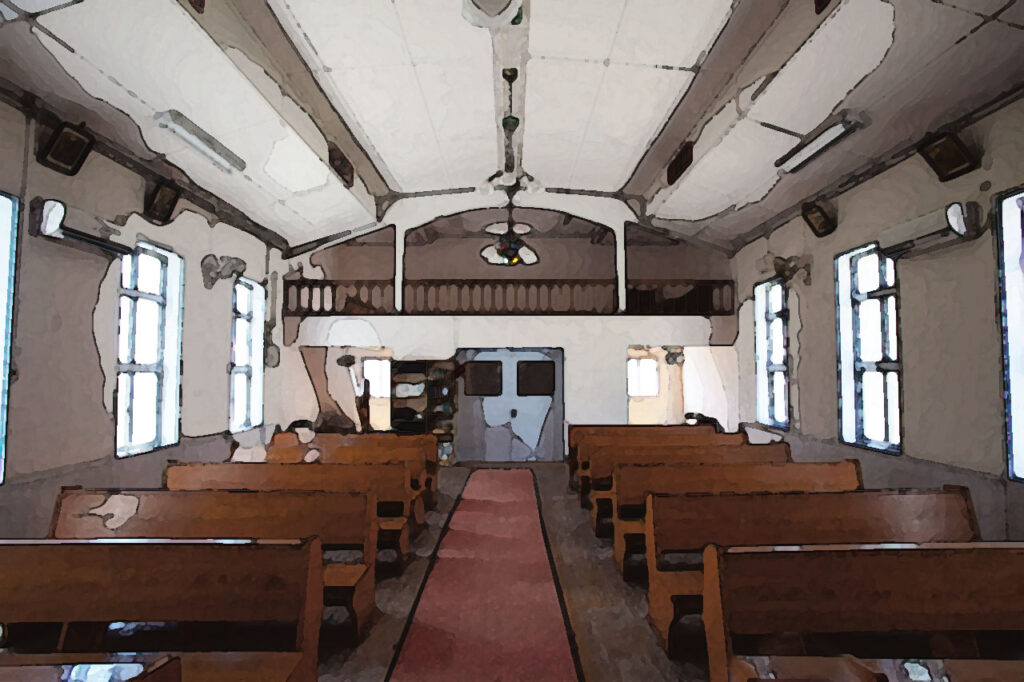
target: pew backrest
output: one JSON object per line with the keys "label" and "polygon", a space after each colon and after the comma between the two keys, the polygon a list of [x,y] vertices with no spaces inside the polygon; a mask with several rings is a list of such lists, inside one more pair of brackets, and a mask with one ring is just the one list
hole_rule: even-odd
{"label": "pew backrest", "polygon": [[121,538],[173,538],[178,539],[243,538],[258,539],[319,537],[324,548],[360,548],[363,553],[363,562],[372,566],[376,555],[378,530],[376,518],[376,498],[369,492],[258,491],[106,489],[87,489],[66,486],[57,496],[49,537],[61,539]]}
{"label": "pew backrest", "polygon": [[[5,624],[57,623],[62,624],[130,622],[199,623],[284,623],[294,630],[294,643],[286,649],[301,653],[302,679],[315,679],[319,630],[323,612],[323,553],[318,537],[304,540],[251,541],[227,540],[11,540],[0,541],[0,616]],[[61,652],[63,639],[58,641],[54,653]]]}
{"label": "pew backrest", "polygon": [[[377,498],[378,516],[401,516],[410,514],[409,505],[417,493],[411,490],[408,464],[403,462],[391,462],[368,464],[335,464],[323,463],[301,464],[238,462],[188,463],[169,461],[165,473],[165,487],[171,490],[244,490],[271,491],[275,490],[341,492],[370,492]],[[392,507],[396,502],[403,505],[402,511],[382,513],[381,508]]]}
{"label": "pew backrest", "polygon": [[[656,552],[701,552],[705,546],[800,545],[833,543],[950,542],[972,542],[981,539],[968,489],[961,487],[948,487],[940,490],[850,490],[843,492],[786,492],[728,495],[649,495],[648,503]],[[805,467],[814,465],[790,464],[781,467]]]}
{"label": "pew backrest", "polygon": [[745,444],[663,445],[640,447],[605,446],[594,450],[591,457],[589,474],[592,482],[612,478],[614,466],[620,464],[649,465],[656,466],[660,464],[728,464],[764,463],[785,463],[790,461],[790,449],[787,442],[758,445]]}
{"label": "pew backrest", "polygon": [[[781,633],[823,635],[852,634],[861,639],[867,634],[883,635],[920,633],[924,636],[957,633],[982,638],[991,632],[998,641],[1010,633],[1019,639],[1024,628],[1024,543],[950,543],[898,548],[847,546],[815,546],[779,551],[770,547],[724,548],[711,545],[704,552],[703,608],[712,682],[728,681],[728,666],[735,652],[736,635],[749,639]],[[957,657],[922,655],[919,647],[902,658]]]}

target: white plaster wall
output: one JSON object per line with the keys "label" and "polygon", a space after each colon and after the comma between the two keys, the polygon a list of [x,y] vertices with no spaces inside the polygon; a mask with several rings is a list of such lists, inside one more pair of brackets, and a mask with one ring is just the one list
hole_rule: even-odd
{"label": "white plaster wall", "polygon": [[[0,104],[0,191],[19,196],[23,211],[19,227],[10,398],[6,460],[9,486],[19,478],[89,461],[115,471],[113,401],[117,314],[117,260],[92,248],[29,234],[28,204],[35,197],[59,199],[69,207],[68,226],[89,230],[102,218],[119,231],[112,240],[130,245],[143,238],[173,250],[185,258],[185,313],[183,324],[182,438],[226,432],[228,425],[228,363],[230,355],[232,284],[220,280],[211,291],[203,286],[199,262],[205,253],[239,256],[248,263],[246,275],[260,281],[266,274],[266,247],[259,240],[226,224],[209,221],[186,202],[180,202],[174,221],[166,226],[151,225],[137,214],[143,208],[146,186],[142,178],[98,153],[91,153],[77,176],[64,176],[35,163],[33,146],[24,142],[35,138],[35,126],[16,110]],[[172,448],[160,455],[187,456]],[[130,465],[117,471],[136,470]]]}
{"label": "white plaster wall", "polygon": [[[899,317],[904,386],[904,456],[948,464],[997,475],[1005,474],[1000,330],[995,235],[989,230],[978,239],[932,255],[896,261],[900,292]],[[733,261],[739,294],[749,302],[754,284],[769,276],[758,271],[758,261],[767,253],[788,257],[809,254],[813,259],[811,285],[804,284],[800,275],[790,283],[790,305],[796,312],[790,326],[790,355],[794,434],[825,441],[837,439],[836,323],[833,260],[838,254],[873,241],[883,229],[933,211],[953,201],[977,201],[986,212],[995,209],[995,195],[1024,183],[1024,101],[1018,101],[964,130],[963,138],[985,150],[982,169],[942,184],[918,155],[841,195],[834,201],[840,225],[834,234],[817,240],[799,217],[740,251]],[[736,345],[740,368],[739,389],[741,419],[754,420],[755,411],[752,306],[746,303],[740,307],[740,332]],[[864,451],[841,445],[854,457]]]}
{"label": "white plaster wall", "polygon": [[[624,424],[627,420],[626,363],[629,345],[706,346],[712,330],[708,319],[699,317],[588,316],[378,316],[358,318],[309,318],[301,324],[297,345],[325,345],[333,322],[342,319],[363,319],[375,328],[382,345],[393,350],[395,359],[448,358],[459,348],[554,347],[565,349],[565,420],[570,423],[597,423]],[[283,404],[274,409],[286,424],[290,414],[298,414],[310,407],[300,395],[297,400],[282,392]],[[331,339],[332,345],[344,345],[343,339]]]}
{"label": "white plaster wall", "polygon": [[706,346],[684,348],[683,381],[686,390],[684,394],[684,412],[698,412],[717,419],[727,431],[737,431],[739,422],[738,405],[738,369],[736,348],[730,347]]}
{"label": "white plaster wall", "polygon": [[[112,240],[131,246],[142,240],[167,248],[183,258],[185,271],[184,286],[184,313],[182,331],[182,373],[181,428],[182,436],[193,437],[223,432],[229,429],[229,367],[231,355],[233,289],[234,279],[218,280],[210,290],[205,287],[200,262],[206,254],[237,257],[246,262],[245,276],[260,283],[266,275],[266,246],[258,239],[220,222],[211,227],[205,218],[192,211],[178,213],[174,221],[164,226],[153,225],[138,215],[131,215],[121,233]],[[117,293],[120,275],[120,261],[113,261],[102,284],[94,317],[95,333],[105,377],[104,405],[113,414],[113,395],[116,379]]]}

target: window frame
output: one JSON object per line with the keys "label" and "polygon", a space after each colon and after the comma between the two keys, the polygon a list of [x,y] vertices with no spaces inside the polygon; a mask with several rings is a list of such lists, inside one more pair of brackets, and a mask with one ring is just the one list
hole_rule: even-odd
{"label": "window frame", "polygon": [[[132,252],[118,259],[117,318],[115,388],[114,402],[115,412],[115,456],[121,458],[143,454],[177,443],[180,439],[181,336],[183,319],[180,307],[183,299],[180,291],[172,295],[171,266],[175,265],[183,270],[183,260],[177,253],[140,240]],[[136,374],[154,374],[156,378],[155,434],[152,440],[136,444],[131,438],[135,419],[133,394]],[[135,342],[137,334],[137,307],[140,300],[154,301],[159,307],[157,357],[153,363],[135,363]],[[161,262],[159,294],[138,290],[139,258],[143,254]],[[176,376],[168,377],[168,308],[174,300],[178,303],[176,334]],[[130,325],[128,362],[122,362],[120,351],[121,325],[121,298],[130,298],[133,302],[129,317]],[[120,413],[120,378],[126,374],[130,376],[130,390],[125,411],[129,423],[126,428],[127,444],[120,444],[118,435],[121,429],[118,420]],[[165,426],[168,408],[175,408],[177,429],[170,437]],[[176,402],[174,406],[166,404],[168,383],[172,379],[177,389],[175,393]],[[131,258],[130,289],[124,286],[124,260],[127,256]],[[176,278],[183,289],[183,277],[180,272]]]}
{"label": "window frame", "polygon": [[[230,433],[241,433],[262,426],[264,422],[264,411],[262,403],[264,399],[264,373],[256,370],[256,361],[262,367],[264,350],[262,340],[264,329],[264,319],[257,320],[255,303],[257,293],[261,295],[263,301],[259,307],[265,318],[266,290],[263,285],[251,279],[239,276],[235,280],[232,291],[231,339],[228,379],[229,384],[228,425]],[[247,321],[249,332],[246,339],[248,363],[237,365],[234,351],[237,341],[237,320]],[[240,374],[245,377],[245,420],[240,424],[234,423],[235,402],[237,398],[235,388],[235,376]],[[245,314],[239,311],[238,299],[239,287],[249,290],[249,301],[248,310]],[[256,383],[257,373],[259,381],[258,395],[261,406],[258,420],[253,420],[253,408],[255,403]],[[261,342],[256,344],[257,334]],[[257,350],[260,357],[255,357]]]}
{"label": "window frame", "polygon": [[[846,251],[837,255],[834,260],[836,307],[838,423],[838,440],[843,444],[892,455],[901,455],[904,439],[904,389],[902,339],[900,332],[900,308],[899,275],[895,260],[883,252],[876,241]],[[881,373],[883,399],[882,414],[886,435],[886,440],[875,440],[864,436],[864,375],[867,371]],[[863,360],[859,312],[861,304],[870,300],[879,300],[881,347],[881,359],[877,361]],[[843,366],[844,345],[848,342],[852,356],[854,440],[847,440],[844,423],[845,412]],[[879,281],[877,288],[861,293],[857,282],[857,265],[864,257],[878,255]],[[890,398],[888,388],[889,374],[895,374],[898,381],[898,441],[891,440],[894,434],[890,417]],[[848,340],[843,338],[843,297],[847,298],[850,309],[852,338]],[[842,259],[849,259],[849,290],[840,291],[840,269]],[[895,300],[895,312],[891,319],[885,302],[891,295]],[[892,262],[892,284],[887,284],[886,265]],[[890,329],[895,326],[895,350],[890,343]]]}
{"label": "window frame", "polygon": [[[774,277],[755,284],[754,290],[755,301],[758,289],[763,289],[765,298],[764,318],[761,319],[755,302],[755,336],[760,323],[764,325],[765,363],[764,367],[768,401],[767,409],[768,421],[761,421],[761,404],[755,404],[756,423],[789,432],[792,418],[792,408],[790,384],[790,373],[789,310],[788,301],[789,289],[784,278]],[[786,421],[782,422],[775,419],[776,396],[773,386],[773,376],[781,373],[784,377]],[[784,356],[781,364],[771,363],[774,348],[771,326],[775,319],[782,320]],[[770,298],[771,291],[776,285],[782,288],[782,303],[780,311],[776,312],[771,309]],[[760,340],[755,337],[755,381],[760,382],[761,364],[756,352]],[[760,396],[760,391],[755,389],[756,401]]]}
{"label": "window frame", "polygon": [[[1002,382],[1004,409],[1004,445],[1008,479],[1015,482],[1024,482],[1024,475],[1017,475],[1015,469],[1014,445],[1012,379],[1011,349],[1008,322],[1007,274],[1005,266],[1006,257],[1005,248],[1005,227],[1006,217],[1004,209],[1005,204],[1014,199],[1024,203],[1024,185],[999,193],[994,197],[997,228],[996,237],[998,281],[998,315],[1000,324],[1002,361]],[[1017,203],[1022,225],[1022,256],[1024,256],[1024,205]],[[1024,385],[1019,390],[1024,396]],[[1024,307],[1024,296],[1020,304]],[[1024,346],[1024,338],[1020,343]]]}
{"label": "window frame", "polygon": [[[390,357],[364,357],[361,361],[361,368],[363,380],[369,384],[369,399],[391,399],[394,397],[393,393],[391,359]],[[383,370],[383,365],[380,371],[367,372],[367,363],[387,363],[386,381],[380,374]],[[383,382],[387,390],[387,395],[374,395],[375,382],[371,377],[378,379]]]}
{"label": "window frame", "polygon": [[[627,398],[631,399],[638,398],[655,398],[661,396],[661,387],[660,364],[657,358],[653,357],[631,357],[627,358]],[[631,389],[630,374],[630,363],[636,363],[636,368],[637,384],[642,383],[640,376],[642,364],[645,361],[654,363],[655,391],[653,394],[645,393],[633,393]]]}
{"label": "window frame", "polygon": [[10,241],[7,247],[9,257],[6,283],[7,289],[6,299],[2,303],[4,307],[4,329],[0,341],[3,345],[0,357],[2,364],[0,382],[0,486],[6,481],[6,447],[12,362],[12,354],[14,331],[14,308],[17,280],[19,229],[22,217],[23,203],[19,196],[0,191],[0,198],[9,200],[11,204]]}

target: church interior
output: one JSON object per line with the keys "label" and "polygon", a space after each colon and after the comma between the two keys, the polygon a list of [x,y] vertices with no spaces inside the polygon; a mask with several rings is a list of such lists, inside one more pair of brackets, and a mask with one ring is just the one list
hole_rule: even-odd
{"label": "church interior", "polygon": [[1024,0],[0,0],[0,682],[619,681],[1024,682]]}

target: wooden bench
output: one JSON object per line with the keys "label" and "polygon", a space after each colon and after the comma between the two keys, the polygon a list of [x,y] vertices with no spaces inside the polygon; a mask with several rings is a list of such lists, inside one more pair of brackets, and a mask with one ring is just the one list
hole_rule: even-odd
{"label": "wooden bench", "polygon": [[[701,593],[700,553],[708,545],[728,546],[761,544],[773,546],[789,546],[822,543],[967,542],[978,540],[980,536],[968,489],[950,486],[941,490],[883,490],[822,493],[787,493],[723,495],[648,495],[644,534],[649,581],[648,596],[650,621],[663,641],[669,641],[672,623]],[[666,565],[672,554],[684,560],[675,568]]]}
{"label": "wooden bench", "polygon": [[[408,464],[400,462],[369,464],[333,464],[321,463],[297,464],[242,462],[183,463],[171,460],[165,471],[165,487],[170,490],[216,490],[362,492],[371,494],[377,501],[378,548],[396,550],[399,569],[410,552],[411,525],[422,527],[425,514],[421,498],[409,485],[410,476]],[[378,569],[382,567],[378,555]]]}
{"label": "wooden bench", "polygon": [[570,481],[574,481],[580,467],[579,452],[579,445],[583,438],[596,435],[605,435],[610,436],[636,434],[650,431],[662,434],[666,434],[678,432],[692,434],[711,434],[717,432],[712,425],[672,425],[668,426],[654,425],[623,425],[568,425],[568,451],[567,462],[569,469]]}
{"label": "wooden bench", "polygon": [[985,661],[1004,661],[1017,672],[1001,679],[1020,679],[1024,668],[1021,652],[1024,641],[1024,543],[923,544],[912,548],[870,548],[854,545],[810,546],[778,552],[772,548],[722,548],[710,545],[704,552],[703,618],[712,682],[757,678],[756,672],[741,657],[808,656],[829,658],[843,654],[872,659],[934,661],[945,667],[984,668],[993,665]]}
{"label": "wooden bench", "polygon": [[377,439],[369,439],[365,442],[346,443],[343,439],[352,438],[338,434],[319,434],[308,444],[301,443],[295,433],[283,432],[274,435],[267,447],[266,462],[291,463],[310,463],[314,462],[354,464],[359,463],[406,462],[410,469],[410,487],[424,498],[424,505],[428,508],[434,504],[434,476],[428,473],[428,465],[421,447],[407,447],[395,444],[387,445]]}
{"label": "wooden bench", "polygon": [[[753,657],[736,666],[752,665],[759,675],[756,680],[835,682],[883,682],[920,679],[932,682],[1001,682],[1024,679],[1024,662],[1019,660],[957,659],[944,660],[940,659],[860,659],[846,655],[838,657],[793,657],[787,656]],[[915,677],[909,677],[912,670]]]}
{"label": "wooden bench", "polygon": [[743,464],[647,465],[617,464],[613,474],[615,487],[612,493],[614,552],[617,567],[627,579],[643,582],[647,577],[647,564],[634,561],[638,556],[642,561],[646,554],[645,525],[647,498],[651,495],[708,495],[800,492],[837,492],[859,490],[862,486],[859,464],[855,459],[836,463],[755,463]]}
{"label": "wooden bench", "polygon": [[670,446],[653,446],[638,448],[613,446],[597,448],[592,452],[591,467],[592,482],[584,507],[590,510],[592,527],[600,536],[611,537],[611,530],[605,522],[613,520],[614,467],[619,464],[649,465],[653,466],[673,464],[707,464],[784,463],[790,461],[790,449],[787,443],[780,442],[762,445],[740,444],[725,444]]}
{"label": "wooden bench", "polygon": [[374,583],[378,536],[375,499],[368,493],[289,491],[188,491],[121,489],[87,489],[65,486],[56,499],[49,537],[60,539],[125,538],[163,538],[186,539],[228,538],[265,539],[319,537],[323,550],[360,550],[358,563],[324,563],[324,604],[345,606],[351,613],[354,639],[360,639],[375,614],[375,594]]}
{"label": "wooden bench", "polygon": [[[117,661],[116,652],[157,652],[182,658],[183,679],[216,679],[225,681],[308,682],[317,679],[318,640],[323,612],[322,549],[318,538],[300,541],[154,540],[0,540],[0,619],[4,624],[7,652],[0,654],[0,667]],[[202,675],[189,675],[189,670],[208,670]]]}
{"label": "wooden bench", "polygon": [[[598,479],[610,479],[610,471],[594,474],[592,463],[595,457],[611,452],[627,450],[633,452],[656,448],[690,447],[714,445],[746,445],[748,441],[745,433],[720,433],[713,431],[676,431],[663,434],[648,430],[629,435],[612,436],[604,435],[587,436],[581,439],[578,449],[579,463],[580,468],[578,488],[582,507],[586,507],[592,487],[610,484],[610,480],[594,480]],[[691,430],[698,427],[685,427]]]}

